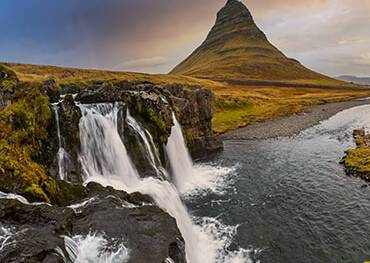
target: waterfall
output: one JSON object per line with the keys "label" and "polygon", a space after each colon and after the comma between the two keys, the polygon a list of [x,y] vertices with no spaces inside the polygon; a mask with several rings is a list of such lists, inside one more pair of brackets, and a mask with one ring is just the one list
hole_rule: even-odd
{"label": "waterfall", "polygon": [[157,176],[161,177],[163,176],[167,177],[167,174],[161,163],[159,156],[159,153],[155,145],[152,137],[150,133],[145,129],[144,129],[142,125],[138,123],[136,119],[131,116],[129,110],[127,110],[127,115],[126,119],[127,123],[140,137],[143,142],[143,145],[148,156],[149,156],[149,160],[152,167],[155,171],[157,175]]}
{"label": "waterfall", "polygon": [[80,160],[84,173],[84,182],[94,181],[111,185],[115,185],[117,179],[122,182],[126,188],[138,184],[138,177],[137,172],[132,163],[128,155],[125,147],[118,132],[118,122],[123,110],[123,105],[119,103],[113,104],[101,104],[79,105],[82,115],[79,125],[80,131],[81,152],[80,156]]}
{"label": "waterfall", "polygon": [[194,165],[185,142],[181,126],[176,118],[175,113],[172,114],[174,125],[171,131],[171,135],[168,140],[168,143],[166,147],[166,151],[170,162],[171,172],[174,183],[181,194],[188,195],[196,194],[200,191],[210,191],[221,194],[224,190],[220,189],[220,185],[224,185],[224,180],[226,180],[226,175],[230,174],[235,169],[211,165],[199,164]]}
{"label": "waterfall", "polygon": [[60,129],[59,112],[59,103],[55,103],[51,106],[53,106],[53,110],[55,115],[55,119],[57,128],[58,146],[58,151],[57,155],[58,163],[58,173],[59,179],[64,180],[66,179],[66,172],[65,165],[66,161],[68,158],[68,156],[63,146],[63,143]]}
{"label": "waterfall", "polygon": [[[205,263],[226,262],[225,257],[221,255],[225,250],[226,241],[220,237],[216,230],[209,228],[208,224],[196,225],[192,219],[181,199],[177,188],[170,182],[151,177],[141,179],[131,161],[124,144],[119,134],[119,122],[122,115],[123,105],[118,103],[113,104],[101,104],[79,105],[82,113],[82,117],[80,121],[80,136],[81,146],[80,161],[85,174],[85,183],[92,181],[98,182],[105,186],[112,186],[118,189],[124,190],[130,193],[138,191],[151,196],[158,206],[175,218],[180,231],[185,241],[186,249],[186,255],[188,263]],[[185,169],[191,169],[192,163],[183,142],[183,138],[175,136],[175,140],[180,140],[182,153],[185,154],[187,163]],[[182,128],[176,125],[175,130],[178,135]],[[145,134],[141,133],[144,141]],[[178,161],[182,161],[178,155]]]}
{"label": "waterfall", "polygon": [[181,193],[185,190],[187,179],[190,175],[194,174],[195,172],[191,158],[187,148],[185,142],[180,124],[176,118],[174,111],[172,114],[174,125],[172,128],[171,135],[167,144],[166,149],[169,158],[175,185]]}

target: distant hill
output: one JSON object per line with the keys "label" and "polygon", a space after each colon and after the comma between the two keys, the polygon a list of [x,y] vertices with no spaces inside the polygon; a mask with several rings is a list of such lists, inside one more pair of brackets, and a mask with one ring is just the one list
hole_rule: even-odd
{"label": "distant hill", "polygon": [[216,22],[203,43],[187,58],[170,72],[170,74],[186,75],[201,78],[223,80],[257,80],[284,81],[304,83],[327,84],[335,84],[340,82],[338,81],[308,69],[301,64],[296,60],[287,57],[268,41],[267,37],[257,26],[250,12],[244,4],[236,0],[228,0],[225,6],[218,12]]}
{"label": "distant hill", "polygon": [[339,80],[348,82],[353,83],[361,84],[366,85],[370,85],[370,77],[359,77],[348,75],[343,75],[336,78],[339,79]]}

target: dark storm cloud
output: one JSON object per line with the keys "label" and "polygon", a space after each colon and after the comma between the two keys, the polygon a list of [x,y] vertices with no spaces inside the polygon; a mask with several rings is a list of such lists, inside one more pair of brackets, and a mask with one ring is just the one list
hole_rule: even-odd
{"label": "dark storm cloud", "polygon": [[[2,0],[0,8],[0,60],[14,61],[32,63],[104,68],[152,72],[166,72],[185,57],[198,45],[203,41],[214,21],[217,10],[224,5],[225,0],[82,0]],[[300,58],[303,63],[315,69],[331,75],[347,73],[365,75],[369,67],[369,19],[370,6],[367,0],[358,0],[355,5],[348,0],[284,0],[280,1],[270,0],[249,0],[244,2],[249,6],[258,23],[267,34],[271,40],[275,44],[290,56]],[[351,60],[342,61],[344,57]]]}

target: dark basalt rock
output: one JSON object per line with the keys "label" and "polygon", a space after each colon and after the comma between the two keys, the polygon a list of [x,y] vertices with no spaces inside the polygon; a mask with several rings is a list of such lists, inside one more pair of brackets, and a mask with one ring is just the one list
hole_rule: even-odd
{"label": "dark basalt rock", "polygon": [[[83,181],[81,175],[81,168],[80,164],[78,160],[78,156],[80,151],[80,144],[79,123],[81,116],[81,112],[78,106],[77,107],[74,100],[71,95],[66,95],[63,101],[59,105],[58,112],[59,110],[59,124],[62,142],[62,145],[66,152],[67,156],[65,165],[66,169],[66,174],[67,178],[64,178],[68,181],[75,184],[81,184]],[[54,161],[52,165],[49,169],[49,172],[56,178],[58,174],[58,165],[57,152],[52,156],[55,156]],[[58,141],[56,127],[56,123],[54,126],[54,132],[53,136],[54,144],[58,145]],[[58,151],[58,146],[55,150]]]}
{"label": "dark basalt rock", "polygon": [[139,174],[143,177],[156,177],[157,175],[155,169],[153,168],[149,159],[150,158],[146,150],[143,146],[143,142],[141,138],[137,132],[125,123],[125,127],[123,131],[123,135],[122,137],[126,148]]}
{"label": "dark basalt rock", "polygon": [[173,107],[176,111],[178,120],[181,124],[188,147],[193,157],[201,157],[205,154],[223,149],[223,143],[219,138],[215,136],[212,130],[213,107],[214,101],[214,95],[210,90],[197,86],[192,86],[185,88],[180,85],[166,85],[165,89],[172,93],[171,100]]}
{"label": "dark basalt rock", "polygon": [[88,184],[89,195],[86,199],[80,200],[76,203],[90,200],[78,208],[61,207],[45,205],[27,205],[15,200],[8,200],[0,199],[0,228],[8,228],[12,234],[1,249],[0,262],[24,263],[35,262],[64,262],[61,255],[57,251],[57,247],[67,257],[63,236],[72,237],[78,235],[86,236],[93,233],[101,234],[107,237],[109,247],[109,240],[121,240],[129,250],[129,262],[159,262],[164,262],[167,257],[171,257],[176,262],[186,262],[184,241],[176,225],[176,221],[162,210],[153,205],[150,197],[138,193],[130,194],[110,188],[105,188],[95,183]]}
{"label": "dark basalt rock", "polygon": [[15,91],[16,85],[19,81],[15,73],[15,72],[4,66],[0,65],[0,110],[4,110],[3,109],[11,104],[11,96]]}
{"label": "dark basalt rock", "polygon": [[43,87],[44,92],[49,98],[51,103],[54,103],[59,101],[60,97],[60,89],[57,85],[55,80],[54,79],[50,79],[45,81],[44,80]]}

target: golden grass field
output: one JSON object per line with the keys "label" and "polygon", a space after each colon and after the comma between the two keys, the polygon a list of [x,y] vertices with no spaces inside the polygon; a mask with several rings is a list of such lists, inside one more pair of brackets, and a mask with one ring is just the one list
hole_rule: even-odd
{"label": "golden grass field", "polygon": [[141,81],[148,81],[160,84],[171,83],[175,83],[191,85],[200,85],[204,87],[212,89],[216,97],[216,101],[214,110],[213,129],[216,133],[222,133],[257,122],[296,113],[311,105],[333,102],[349,100],[357,98],[370,96],[370,89],[349,88],[345,89],[338,86],[338,89],[332,88],[305,88],[264,87],[233,85],[214,81],[176,75],[170,75],[160,74],[154,75],[141,73],[121,72],[56,67],[52,66],[39,66],[23,64],[4,64],[14,70],[22,81],[42,81],[52,78],[61,84],[75,83],[77,82],[86,83],[90,81],[118,80]]}
{"label": "golden grass field", "polygon": [[307,107],[312,105],[356,99],[357,98],[370,96],[370,89],[366,90],[360,90],[355,88],[349,89],[337,88],[339,89],[330,88],[304,88],[264,87],[242,86],[230,86],[214,87],[213,90],[216,96],[215,111],[213,122],[213,130],[218,133],[223,133],[227,131],[246,126],[253,123],[284,116],[299,112]]}

